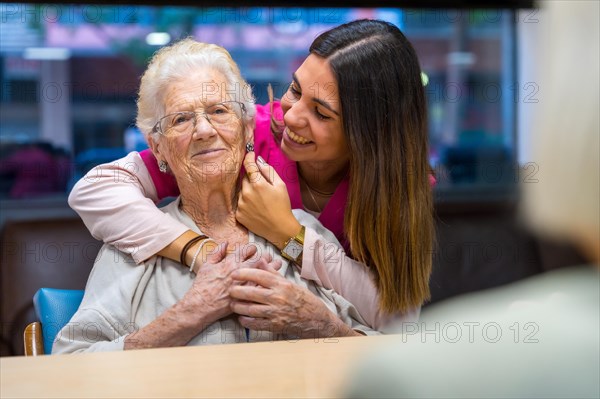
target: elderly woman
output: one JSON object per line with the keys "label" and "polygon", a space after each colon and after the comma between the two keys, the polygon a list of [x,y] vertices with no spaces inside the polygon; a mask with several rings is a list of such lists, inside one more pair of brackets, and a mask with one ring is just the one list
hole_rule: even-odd
{"label": "elderly woman", "polygon": [[[350,303],[336,293],[301,279],[297,268],[281,258],[277,249],[239,224],[235,218],[238,191],[240,186],[239,172],[253,133],[255,107],[250,89],[227,51],[220,47],[186,39],[160,51],[155,55],[141,81],[138,105],[138,126],[146,134],[161,171],[175,175],[181,195],[162,210],[199,234],[208,236],[220,243],[211,253],[207,245],[199,245],[192,262],[205,262],[196,275],[169,259],[155,256],[145,261],[143,267],[137,266],[130,256],[109,245],[104,247],[91,273],[81,306],[70,322],[59,334],[52,350],[56,353],[239,342],[304,337],[355,335],[371,332]],[[256,267],[270,272],[269,285],[293,285],[297,300],[294,309],[264,308],[265,312],[297,312],[299,322],[292,325],[263,324],[263,330],[250,332],[241,325],[239,317],[233,313],[230,291],[236,289],[235,270],[246,267]],[[313,217],[302,211],[296,211],[297,220],[336,241]],[[269,287],[256,286],[254,294],[269,295]]]}

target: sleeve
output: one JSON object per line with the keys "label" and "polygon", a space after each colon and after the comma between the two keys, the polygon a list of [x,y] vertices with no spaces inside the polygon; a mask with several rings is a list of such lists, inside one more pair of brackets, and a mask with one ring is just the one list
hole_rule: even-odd
{"label": "sleeve", "polygon": [[152,268],[147,265],[143,267],[136,266],[129,255],[117,250],[112,246],[104,245],[100,251],[85,288],[85,292],[81,305],[67,324],[58,332],[52,348],[52,354],[109,351],[123,350],[126,336],[136,330],[133,322],[132,309],[133,297],[138,289],[144,290],[143,283],[152,272]]}
{"label": "sleeve", "polygon": [[124,343],[126,335],[121,335],[114,324],[109,321],[103,314],[94,309],[87,308],[78,310],[78,311],[71,320],[58,334],[52,348],[52,354],[60,354],[90,352],[118,351],[124,349]]}
{"label": "sleeve", "polygon": [[332,234],[321,226],[324,231],[319,228],[306,228],[301,276],[325,288],[332,289],[355,306],[358,312],[364,319],[367,325],[380,332],[391,332],[393,325],[402,322],[417,322],[420,308],[412,310],[406,313],[398,313],[392,314],[384,312],[379,308],[379,293],[371,272],[365,265],[347,256],[341,246]]}
{"label": "sleeve", "polygon": [[139,153],[133,152],[122,159],[95,167],[74,186],[69,196],[69,205],[78,213],[93,236],[131,255],[137,264],[154,255],[190,228],[177,221],[157,208],[154,202],[159,199],[152,177]]}
{"label": "sleeve", "polygon": [[368,324],[358,312],[355,306],[346,299],[331,289],[331,298],[336,307],[337,316],[354,330],[368,336],[375,335],[381,335],[381,332],[367,325]]}

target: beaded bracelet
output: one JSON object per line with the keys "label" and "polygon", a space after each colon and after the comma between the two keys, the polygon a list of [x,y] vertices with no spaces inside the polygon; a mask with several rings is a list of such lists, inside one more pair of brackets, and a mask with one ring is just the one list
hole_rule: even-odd
{"label": "beaded bracelet", "polygon": [[212,243],[217,244],[215,241],[209,238],[206,238],[205,240],[200,243],[197,249],[194,254],[190,267],[190,273],[192,273],[197,259],[202,249],[208,242],[214,242]]}
{"label": "beaded bracelet", "polygon": [[180,263],[184,265],[186,264],[185,262],[187,251],[197,242],[201,240],[209,238],[205,235],[199,235],[189,240],[184,246],[181,252],[180,257]]}

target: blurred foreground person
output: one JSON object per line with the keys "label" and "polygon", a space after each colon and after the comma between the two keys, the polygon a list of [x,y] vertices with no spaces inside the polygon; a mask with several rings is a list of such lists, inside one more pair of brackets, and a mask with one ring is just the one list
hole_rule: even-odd
{"label": "blurred foreground person", "polygon": [[525,185],[523,215],[540,234],[548,234],[576,243],[588,256],[592,264],[571,267],[539,275],[508,286],[460,297],[426,309],[419,323],[405,323],[400,326],[397,345],[377,351],[363,362],[349,381],[346,397],[445,397],[541,397],[600,397],[599,275],[600,241],[599,92],[599,2],[544,2],[539,18],[543,41],[538,67],[540,102],[534,106],[532,141],[535,151],[533,160],[539,165],[539,183]]}

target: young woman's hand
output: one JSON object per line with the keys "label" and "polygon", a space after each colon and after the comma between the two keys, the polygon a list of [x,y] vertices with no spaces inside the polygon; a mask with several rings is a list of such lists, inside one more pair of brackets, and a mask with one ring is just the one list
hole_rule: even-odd
{"label": "young woman's hand", "polygon": [[246,172],[242,182],[242,187],[239,197],[236,215],[237,220],[252,232],[263,237],[281,249],[289,238],[294,236],[300,231],[301,226],[292,214],[290,200],[285,183],[271,166],[267,164],[260,158],[256,161],[254,152],[249,152],[244,159],[244,164]]}

